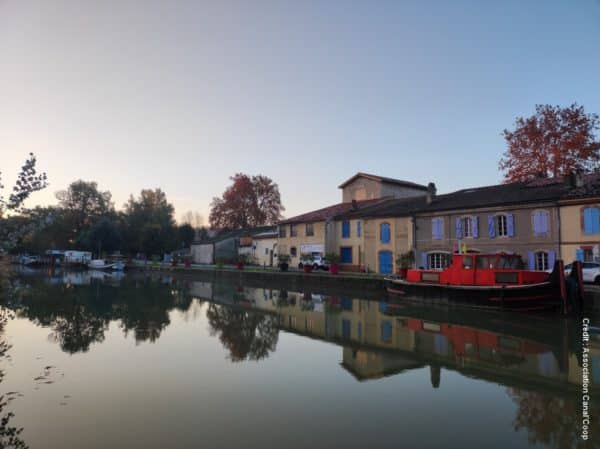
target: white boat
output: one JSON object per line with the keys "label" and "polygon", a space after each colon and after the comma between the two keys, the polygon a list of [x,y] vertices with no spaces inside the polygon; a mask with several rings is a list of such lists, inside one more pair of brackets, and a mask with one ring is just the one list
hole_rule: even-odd
{"label": "white boat", "polygon": [[108,270],[123,271],[125,266],[123,262],[119,261],[112,263],[107,262],[105,259],[94,259],[89,262],[88,268],[92,269],[101,270]]}

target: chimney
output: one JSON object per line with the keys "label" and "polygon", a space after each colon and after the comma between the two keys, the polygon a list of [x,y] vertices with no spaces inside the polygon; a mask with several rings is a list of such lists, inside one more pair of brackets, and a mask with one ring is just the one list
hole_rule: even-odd
{"label": "chimney", "polygon": [[437,189],[434,182],[430,182],[427,187],[426,200],[427,204],[431,204],[431,203],[437,192]]}

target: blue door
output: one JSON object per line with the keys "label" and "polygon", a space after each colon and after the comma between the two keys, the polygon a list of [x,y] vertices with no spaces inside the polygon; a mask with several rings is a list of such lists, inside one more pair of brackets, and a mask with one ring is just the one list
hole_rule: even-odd
{"label": "blue door", "polygon": [[342,247],[340,250],[341,262],[345,264],[351,264],[352,262],[352,247]]}
{"label": "blue door", "polygon": [[380,251],[379,254],[379,272],[383,274],[388,274],[392,273],[393,268],[392,255],[391,251]]}

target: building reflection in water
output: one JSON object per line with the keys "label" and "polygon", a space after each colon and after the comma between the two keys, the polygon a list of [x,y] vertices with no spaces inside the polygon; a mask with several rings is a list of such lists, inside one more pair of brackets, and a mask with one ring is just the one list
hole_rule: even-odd
{"label": "building reflection in water", "polygon": [[[266,359],[276,349],[280,331],[335,343],[341,347],[341,367],[359,381],[368,381],[409,371],[428,369],[432,388],[443,388],[443,371],[448,370],[503,385],[517,406],[514,429],[528,429],[531,441],[559,447],[576,447],[580,418],[577,400],[581,385],[581,328],[575,321],[561,318],[456,309],[440,309],[383,299],[378,301],[327,294],[241,286],[225,282],[195,281],[161,275],[133,274],[123,277],[64,273],[50,278],[23,278],[29,289],[10,305],[19,315],[51,329],[51,337],[67,352],[87,351],[95,343],[102,342],[109,322],[116,321],[126,335],[132,333],[136,341],[156,342],[170,322],[169,313],[174,310],[195,314],[199,310],[191,304],[204,303],[211,334],[218,338],[226,349],[232,362]],[[591,389],[600,388],[600,341],[594,339],[590,343]]]}

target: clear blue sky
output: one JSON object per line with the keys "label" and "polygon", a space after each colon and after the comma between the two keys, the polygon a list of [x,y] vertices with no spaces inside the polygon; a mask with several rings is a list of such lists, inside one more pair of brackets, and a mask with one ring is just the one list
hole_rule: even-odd
{"label": "clear blue sky", "polygon": [[496,165],[506,145],[499,133],[519,115],[531,115],[537,102],[565,105],[575,101],[600,114],[600,0],[480,1],[211,1],[123,1],[0,0],[0,168],[10,182],[27,152],[34,151],[53,185],[35,197],[35,203],[54,203],[54,193],[76,178],[98,181],[102,189],[110,189],[119,208],[130,194],[149,187],[162,187],[177,208],[177,218],[188,209],[207,215],[211,197],[220,195],[235,171],[267,174],[279,184],[288,216],[337,202],[341,196],[336,186],[358,170],[425,183],[434,180],[442,193],[463,187],[494,183],[502,179]]}

